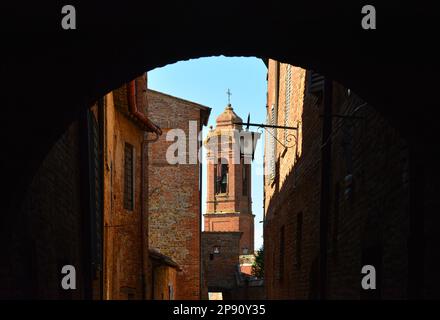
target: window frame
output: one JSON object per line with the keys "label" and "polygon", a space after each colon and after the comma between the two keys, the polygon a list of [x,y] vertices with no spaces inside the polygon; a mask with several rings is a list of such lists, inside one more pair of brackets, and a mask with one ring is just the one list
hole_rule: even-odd
{"label": "window frame", "polygon": [[[126,211],[134,212],[135,208],[135,157],[136,157],[134,144],[133,145],[125,141],[124,146],[124,156],[123,163],[124,167],[123,174],[124,174],[123,179],[124,183],[123,188],[123,206]],[[127,150],[130,150],[131,163],[128,169],[127,165],[127,161],[129,157],[128,158]],[[132,180],[130,188],[127,184],[128,180]],[[130,179],[128,179],[127,173],[131,175]],[[128,170],[131,171],[128,173]]]}

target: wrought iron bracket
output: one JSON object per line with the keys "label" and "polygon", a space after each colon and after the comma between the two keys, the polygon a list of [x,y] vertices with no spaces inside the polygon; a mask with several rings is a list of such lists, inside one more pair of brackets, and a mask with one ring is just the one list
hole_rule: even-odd
{"label": "wrought iron bracket", "polygon": [[[250,126],[255,127],[257,127],[257,131],[260,130],[264,130],[269,134],[281,145],[286,149],[294,147],[297,143],[298,137],[297,135],[290,133],[285,136],[286,144],[281,141],[269,130],[267,129],[277,129],[294,130],[298,131],[298,127],[281,126],[275,125],[259,124],[255,123],[251,123],[248,121],[247,123],[239,122],[234,122],[234,124],[239,125],[244,125],[246,126],[246,130],[248,130]],[[293,144],[289,145],[292,141],[292,139],[294,139]],[[249,121],[249,116],[248,119]]]}

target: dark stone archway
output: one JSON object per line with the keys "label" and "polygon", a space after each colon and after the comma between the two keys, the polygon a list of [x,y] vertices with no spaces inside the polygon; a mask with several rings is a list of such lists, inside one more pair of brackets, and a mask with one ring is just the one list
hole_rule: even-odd
{"label": "dark stone archway", "polygon": [[[377,108],[405,133],[430,137],[431,112],[438,103],[433,96],[436,91],[435,73],[439,68],[438,47],[433,40],[436,34],[434,11],[428,7],[418,10],[400,5],[395,1],[376,6],[378,14],[378,30],[366,31],[360,28],[361,3],[349,1],[337,4],[296,1],[289,7],[283,0],[257,4],[252,1],[227,1],[215,4],[195,0],[187,2],[128,3],[124,5],[99,1],[92,4],[75,4],[78,17],[78,30],[63,31],[60,26],[61,5],[30,5],[25,8],[15,7],[5,13],[3,33],[2,84],[3,123],[1,131],[6,150],[15,156],[13,161],[8,157],[2,159],[3,172],[10,173],[19,170],[24,185],[53,142],[76,116],[78,111],[100,96],[145,71],[181,60],[214,55],[270,57],[316,70],[343,83]],[[5,178],[17,181],[14,174]]]}

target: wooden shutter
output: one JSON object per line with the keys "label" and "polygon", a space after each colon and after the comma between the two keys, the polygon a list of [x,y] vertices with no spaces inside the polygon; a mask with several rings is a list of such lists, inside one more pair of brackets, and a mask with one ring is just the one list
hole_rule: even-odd
{"label": "wooden shutter", "polygon": [[[275,146],[275,141],[276,129],[274,128],[270,128],[271,133],[270,140],[270,178],[272,181],[275,177],[275,162],[276,154],[275,156],[276,151]],[[275,107],[276,106],[272,105],[271,110],[271,122],[270,120],[271,125],[276,125],[276,112]]]}

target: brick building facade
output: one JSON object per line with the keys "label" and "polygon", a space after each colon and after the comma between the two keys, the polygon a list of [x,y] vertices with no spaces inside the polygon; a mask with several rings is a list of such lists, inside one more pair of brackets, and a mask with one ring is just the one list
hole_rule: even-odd
{"label": "brick building facade", "polygon": [[[264,232],[265,254],[265,282],[267,299],[345,298],[407,298],[408,260],[408,210],[409,202],[408,169],[408,146],[402,137],[371,107],[349,90],[334,82],[326,81],[319,74],[272,60],[268,60],[268,92],[267,111],[268,123],[299,128],[295,130],[276,129],[272,131],[285,146],[266,135],[265,162],[265,209]],[[361,288],[361,267],[367,264],[375,265],[377,275],[377,290],[366,291]]]}
{"label": "brick building facade", "polygon": [[[146,175],[142,176],[143,172],[142,167],[145,163],[145,150],[148,146],[144,141],[145,128],[130,115],[128,103],[128,85],[125,85],[107,94],[104,98],[105,104],[103,154],[104,164],[104,269],[105,299],[144,299],[148,296],[144,287],[148,278],[148,266],[147,262],[148,249],[147,234],[143,237],[147,221],[144,211]],[[146,86],[145,77],[140,77],[135,80],[136,86],[136,101],[141,111],[146,112]]]}
{"label": "brick building facade", "polygon": [[[199,235],[200,205],[198,200],[201,196],[198,187],[200,164],[166,167],[164,162],[168,143],[165,136],[153,132],[134,116],[127,93],[130,88],[127,84],[105,96],[104,168],[105,265],[104,270],[105,299],[153,299],[157,300],[180,299],[197,299],[199,295],[200,252]],[[180,118],[179,126],[187,126],[189,120],[195,120],[198,128],[206,122],[209,115],[209,108],[147,89],[146,76],[140,76],[135,81],[135,96],[138,109],[155,126],[159,123],[165,128],[159,132],[166,133],[177,118],[170,116],[181,112],[185,115]],[[176,219],[185,219],[175,224],[169,240],[161,236],[170,232],[169,226],[162,223],[162,218],[171,219],[177,212]],[[165,205],[175,207],[177,211],[169,211],[161,201],[162,197],[168,198]],[[177,248],[190,253],[183,257],[177,253]],[[174,178],[178,175],[183,176],[184,184]],[[183,196],[187,196],[189,202],[180,202]],[[162,172],[159,168],[166,169],[166,173]],[[185,235],[183,242],[179,236]],[[169,180],[163,179],[168,175]]]}
{"label": "brick building facade", "polygon": [[[170,257],[178,264],[181,270],[176,275],[177,286],[174,291],[176,299],[200,299],[201,289],[200,273],[201,259],[200,235],[201,229],[201,165],[197,157],[201,144],[199,133],[208,120],[210,108],[201,105],[152,90],[148,90],[148,117],[162,128],[163,134],[158,141],[151,144],[148,153],[148,173],[149,205],[148,209],[149,223],[149,244],[150,248]],[[167,158],[167,152],[174,141],[167,141],[167,135],[175,133],[184,139],[184,149],[179,149],[175,155],[182,160],[177,163],[170,162]]]}

